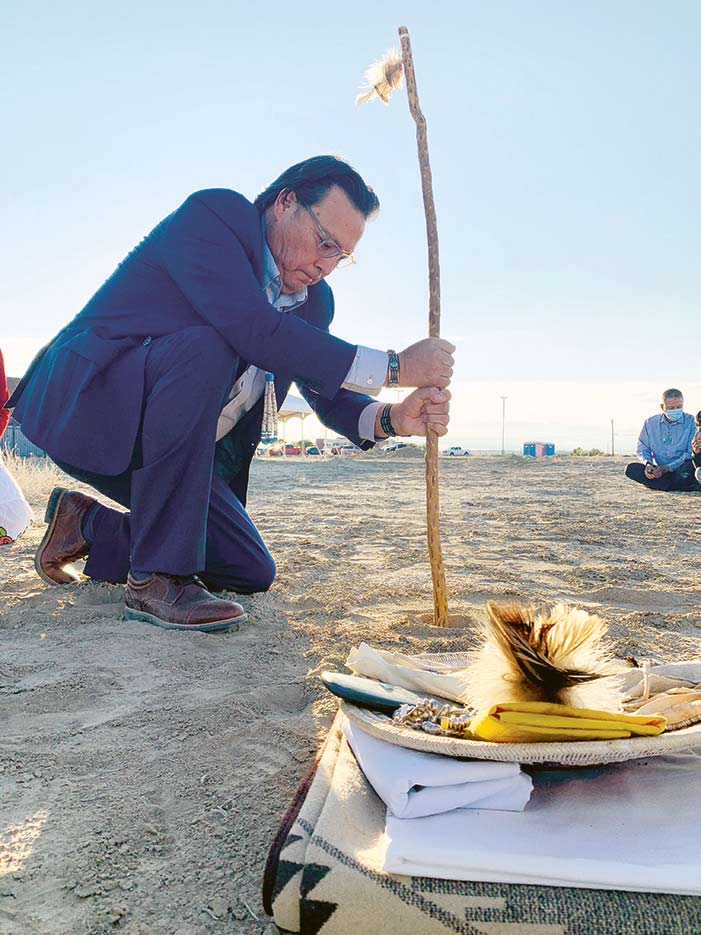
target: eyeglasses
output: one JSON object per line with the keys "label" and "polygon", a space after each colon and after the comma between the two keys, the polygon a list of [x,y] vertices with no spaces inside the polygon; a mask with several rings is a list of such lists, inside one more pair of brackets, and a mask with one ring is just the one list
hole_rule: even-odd
{"label": "eyeglasses", "polygon": [[342,269],[352,266],[356,261],[354,255],[343,250],[340,246],[324,229],[320,223],[314,211],[306,205],[300,203],[303,208],[307,211],[314,221],[319,235],[321,239],[318,245],[318,252],[323,259],[337,259],[335,268]]}

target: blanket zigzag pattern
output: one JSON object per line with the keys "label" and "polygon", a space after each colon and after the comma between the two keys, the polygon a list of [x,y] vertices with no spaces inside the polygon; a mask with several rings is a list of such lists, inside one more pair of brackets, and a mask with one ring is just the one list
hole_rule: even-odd
{"label": "blanket zigzag pattern", "polygon": [[317,935],[339,906],[336,903],[312,899],[308,897],[312,890],[332,871],[331,867],[315,863],[308,863],[304,868],[300,883],[300,917],[302,930],[309,935]]}
{"label": "blanket zigzag pattern", "polygon": [[[319,835],[315,835],[313,827],[302,818],[298,818],[297,823],[309,834],[311,843],[320,848],[340,864],[367,878],[382,888],[390,891],[407,905],[419,910],[431,918],[440,921],[447,928],[461,935],[483,935],[483,930],[474,927],[457,916],[440,907],[437,903],[425,898],[420,891],[421,878],[410,878],[414,886],[409,886],[383,873],[374,870],[362,864]],[[302,929],[305,935],[307,929]]]}
{"label": "blanket zigzag pattern", "polygon": [[299,935],[417,935],[486,935],[581,935],[701,935],[701,897],[523,884],[444,880],[439,878],[390,875],[381,870],[385,808],[367,783],[341,733],[338,717],[308,777],[300,788],[276,835],[266,868],[263,890],[266,908],[274,918],[278,931]]}

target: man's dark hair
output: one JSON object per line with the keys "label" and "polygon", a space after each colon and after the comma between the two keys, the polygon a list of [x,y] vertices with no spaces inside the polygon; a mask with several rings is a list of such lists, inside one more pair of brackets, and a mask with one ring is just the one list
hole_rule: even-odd
{"label": "man's dark hair", "polygon": [[665,401],[671,398],[683,398],[683,393],[679,389],[673,388],[669,388],[664,391],[662,395],[662,400]]}
{"label": "man's dark hair", "polygon": [[379,209],[379,200],[373,190],[364,181],[357,171],[347,163],[331,155],[312,157],[292,166],[286,170],[256,198],[254,203],[261,215],[268,207],[274,203],[279,193],[284,190],[294,191],[299,202],[309,207],[319,202],[333,186],[338,186],[344,191],[353,205],[367,218]]}

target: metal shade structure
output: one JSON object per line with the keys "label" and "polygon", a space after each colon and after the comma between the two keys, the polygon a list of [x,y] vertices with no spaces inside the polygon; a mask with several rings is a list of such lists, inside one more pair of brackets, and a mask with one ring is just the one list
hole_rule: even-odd
{"label": "metal shade structure", "polygon": [[299,418],[301,423],[301,438],[304,439],[304,421],[306,417],[313,414],[311,407],[307,404],[305,400],[292,394],[288,394],[280,408],[277,415],[278,422],[283,426],[281,442],[283,455],[286,441],[286,424],[290,419]]}

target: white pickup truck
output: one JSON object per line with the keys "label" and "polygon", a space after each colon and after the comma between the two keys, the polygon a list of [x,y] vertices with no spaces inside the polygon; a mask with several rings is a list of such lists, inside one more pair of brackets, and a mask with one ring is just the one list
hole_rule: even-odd
{"label": "white pickup truck", "polygon": [[443,452],[444,455],[451,456],[467,456],[471,453],[467,449],[459,446],[452,446]]}

